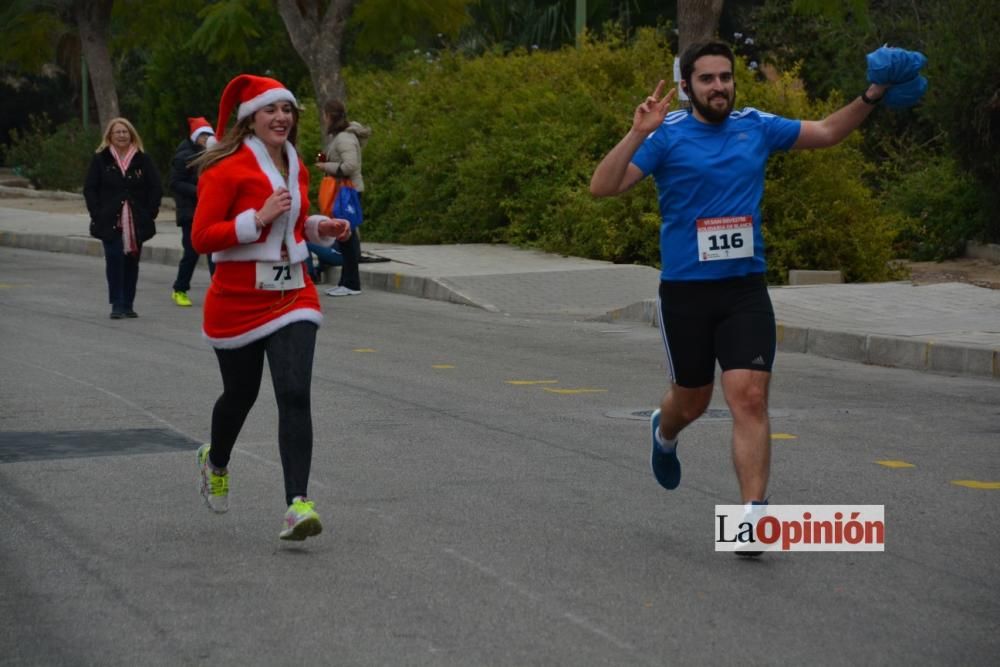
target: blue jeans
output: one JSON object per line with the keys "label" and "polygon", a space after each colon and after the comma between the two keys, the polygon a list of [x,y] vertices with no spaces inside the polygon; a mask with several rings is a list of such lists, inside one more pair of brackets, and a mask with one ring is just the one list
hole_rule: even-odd
{"label": "blue jeans", "polygon": [[[307,242],[307,246],[310,253],[309,258],[308,269],[311,277],[315,280],[318,276],[318,272],[323,265],[332,266],[342,266],[344,261],[343,256],[339,250],[339,242],[335,242],[333,246],[329,247]],[[319,262],[319,268],[313,262],[313,255],[315,255]]]}
{"label": "blue jeans", "polygon": [[141,244],[139,248],[139,254],[133,255],[126,255],[124,251],[123,239],[119,234],[113,241],[102,241],[104,249],[109,299],[113,312],[124,313],[133,309],[139,270],[139,259],[141,252]]}

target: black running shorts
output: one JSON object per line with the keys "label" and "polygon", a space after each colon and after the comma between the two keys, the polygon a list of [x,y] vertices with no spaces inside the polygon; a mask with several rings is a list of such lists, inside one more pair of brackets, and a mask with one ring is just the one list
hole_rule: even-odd
{"label": "black running shorts", "polygon": [[716,359],[723,371],[735,369],[748,369],[770,372],[774,361],[776,341],[775,319],[764,274],[754,274],[749,276],[711,281],[661,281],[659,291],[660,327],[666,349],[668,368],[673,382],[683,387],[694,389],[714,382]]}

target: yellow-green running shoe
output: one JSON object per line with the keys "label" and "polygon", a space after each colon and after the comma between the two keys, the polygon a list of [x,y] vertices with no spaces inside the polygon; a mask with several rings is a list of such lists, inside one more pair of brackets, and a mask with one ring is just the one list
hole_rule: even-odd
{"label": "yellow-green running shoe", "polygon": [[229,507],[228,499],[229,487],[228,471],[224,470],[220,472],[215,469],[209,461],[210,444],[204,444],[198,449],[197,459],[201,477],[201,494],[209,508],[216,513],[224,513],[228,511]]}
{"label": "yellow-green running shoe", "polygon": [[192,303],[185,291],[173,291],[172,298],[176,305],[182,307],[192,307]]}
{"label": "yellow-green running shoe", "polygon": [[284,528],[279,535],[280,539],[287,540],[301,541],[309,537],[319,535],[322,531],[322,525],[319,517],[314,508],[314,502],[308,500],[302,496],[296,496],[284,516]]}

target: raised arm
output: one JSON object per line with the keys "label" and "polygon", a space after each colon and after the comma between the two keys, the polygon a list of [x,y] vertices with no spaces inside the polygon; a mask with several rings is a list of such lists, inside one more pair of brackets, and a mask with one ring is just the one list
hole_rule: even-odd
{"label": "raised arm", "polygon": [[870,84],[864,95],[871,102],[867,102],[860,96],[820,121],[802,121],[798,138],[791,148],[795,149],[813,149],[834,146],[844,139],[868,117],[887,90],[887,85]]}
{"label": "raised arm", "polygon": [[590,185],[591,194],[598,197],[611,196],[623,193],[635,185],[643,176],[643,172],[631,163],[631,159],[649,134],[659,128],[666,116],[677,89],[672,88],[660,99],[665,83],[662,79],[651,95],[635,109],[632,127],[622,140],[607,154],[595,170]]}

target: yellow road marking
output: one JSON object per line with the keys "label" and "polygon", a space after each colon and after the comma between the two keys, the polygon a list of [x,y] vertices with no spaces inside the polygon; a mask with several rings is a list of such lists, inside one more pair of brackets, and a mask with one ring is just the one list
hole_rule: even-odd
{"label": "yellow road marking", "polygon": [[896,469],[901,468],[912,468],[916,465],[900,460],[877,460],[876,463],[885,467]]}
{"label": "yellow road marking", "polygon": [[433,363],[432,368],[437,369],[451,369],[455,368],[455,366],[450,364],[434,364]]}
{"label": "yellow road marking", "polygon": [[987,482],[971,480],[952,480],[952,484],[969,488],[984,490],[1000,490],[1000,482]]}
{"label": "yellow road marking", "polygon": [[376,350],[373,348],[357,348],[353,350],[353,351],[357,353],[374,353]]}
{"label": "yellow road marking", "polygon": [[507,380],[506,383],[513,385],[528,385],[551,384],[557,384],[559,380]]}
{"label": "yellow road marking", "polygon": [[543,390],[547,392],[561,394],[574,394],[597,393],[604,393],[608,391],[605,389],[588,388],[570,389],[556,389],[548,387],[543,387]]}
{"label": "yellow road marking", "polygon": [[793,440],[798,438],[798,436],[790,434],[784,433],[771,433],[771,440]]}

